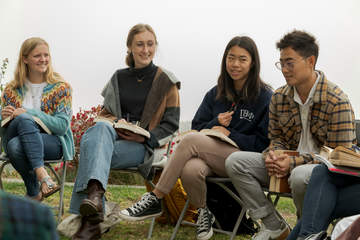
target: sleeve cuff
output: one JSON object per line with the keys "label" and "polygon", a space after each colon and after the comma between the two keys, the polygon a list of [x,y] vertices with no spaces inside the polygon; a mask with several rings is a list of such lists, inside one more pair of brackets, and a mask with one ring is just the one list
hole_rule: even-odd
{"label": "sleeve cuff", "polygon": [[294,156],[290,156],[290,172],[297,166],[295,157]]}
{"label": "sleeve cuff", "polygon": [[145,142],[143,142],[151,148],[154,149],[160,146],[155,136],[150,131],[150,138],[145,140]]}

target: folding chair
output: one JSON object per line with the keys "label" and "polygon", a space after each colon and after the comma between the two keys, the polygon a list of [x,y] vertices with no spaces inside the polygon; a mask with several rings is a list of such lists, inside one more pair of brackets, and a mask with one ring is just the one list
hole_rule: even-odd
{"label": "folding chair", "polygon": [[[244,205],[243,201],[240,199],[238,195],[234,192],[227,186],[226,187],[226,183],[232,183],[230,178],[218,177],[207,177],[206,180],[208,182],[215,183],[227,192],[242,208],[240,213],[237,219],[232,232],[228,231],[225,231],[221,229],[221,225],[216,220],[215,223],[216,227],[212,229],[216,232],[222,233],[230,236],[230,240],[234,239],[235,236],[242,220],[246,212],[246,209],[241,206],[245,206]],[[184,216],[187,209],[189,205],[189,199],[188,199],[183,209],[174,229],[172,235],[170,239],[173,240],[175,239],[177,232],[180,226],[180,224],[184,224],[193,226],[197,226],[196,224],[183,221]]]}
{"label": "folding chair", "polygon": [[[67,160],[64,160],[62,157],[61,159],[55,160],[45,160],[44,165],[47,169],[49,169],[54,176],[55,176],[57,183],[60,187],[59,195],[60,197],[59,204],[57,208],[58,212],[58,222],[59,224],[64,211],[64,205],[63,201],[64,193],[64,189],[66,174],[66,164]],[[0,155],[0,163],[1,161],[0,168],[0,189],[4,190],[3,186],[2,179],[2,174],[6,165],[10,164],[10,160],[9,159],[3,151]],[[52,166],[51,164],[55,164],[56,163],[62,163],[62,173],[60,177],[59,175]]]}
{"label": "folding chair", "polygon": [[[231,189],[225,184],[232,183],[230,178],[218,177],[207,177],[206,180],[208,182],[215,183],[227,192],[241,207],[241,211],[237,219],[232,232],[222,230],[221,225],[215,220],[215,225],[216,227],[212,229],[216,232],[222,233],[230,236],[230,240],[234,239],[237,233],[239,227],[246,213],[246,210],[244,206],[244,203],[240,197]],[[178,230],[180,226],[180,224],[184,224],[194,226],[198,225],[184,221],[183,222],[184,215],[187,209],[189,204],[189,200],[188,199],[183,209],[171,236],[170,240],[174,240],[176,236]],[[267,197],[273,204],[276,208],[278,202],[281,197],[291,197],[291,193],[283,193],[269,192],[267,188],[263,188],[264,192],[267,192]],[[276,211],[277,215],[281,218],[286,222],[278,211]],[[255,223],[258,230],[261,226],[256,222]],[[272,200],[271,196],[277,196],[274,200]]]}
{"label": "folding chair", "polygon": [[[172,145],[172,141],[175,134],[169,137],[167,148],[162,152],[158,153],[164,155],[167,157],[169,157],[170,152]],[[130,167],[132,168],[122,169],[110,169],[113,171],[118,171],[126,173],[135,173],[140,174],[137,167]],[[152,219],[151,217],[151,221],[148,232],[147,239],[151,239],[155,223],[155,218],[157,217],[153,217]],[[157,161],[158,162],[154,163],[153,164],[151,171],[155,172],[162,169],[161,164],[162,166],[162,163]],[[150,180],[144,179],[151,187],[155,188],[155,184]]]}
{"label": "folding chair", "polygon": [[[135,173],[139,174],[138,168],[136,167],[131,167],[133,168],[121,169],[112,169],[112,171],[118,171],[126,173]],[[155,218],[157,217],[152,217],[148,232],[147,239],[151,239],[153,230],[155,223]],[[155,188],[155,184],[151,181],[153,180],[149,180],[143,179],[148,183],[154,188]],[[152,170],[156,171],[155,169]]]}

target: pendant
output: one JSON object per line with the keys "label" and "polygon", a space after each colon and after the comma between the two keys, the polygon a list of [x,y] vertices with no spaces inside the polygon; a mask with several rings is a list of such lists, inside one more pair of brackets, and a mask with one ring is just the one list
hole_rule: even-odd
{"label": "pendant", "polygon": [[136,76],[137,82],[139,83],[143,82],[143,81],[145,77],[143,74],[140,74]]}

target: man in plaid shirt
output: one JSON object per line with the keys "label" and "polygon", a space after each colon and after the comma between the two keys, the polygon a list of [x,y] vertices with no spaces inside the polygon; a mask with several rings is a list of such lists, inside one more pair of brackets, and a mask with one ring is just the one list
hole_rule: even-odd
{"label": "man in plaid shirt", "polygon": [[[277,47],[280,51],[280,61],[276,63],[276,67],[281,70],[286,80],[286,85],[276,90],[272,98],[269,108],[269,132],[270,146],[262,154],[250,152],[236,152],[229,156],[226,162],[227,172],[249,211],[249,215],[255,220],[261,219],[263,224],[259,232],[253,239],[285,239],[289,232],[287,225],[278,218],[273,205],[263,193],[262,186],[269,186],[269,176],[285,177],[289,175],[289,182],[298,217],[300,217],[306,188],[313,169],[316,165],[313,158],[314,154],[319,153],[321,146],[327,146],[333,148],[340,146],[350,147],[356,142],[354,116],[350,102],[346,94],[335,84],[327,80],[323,72],[315,69],[318,53],[318,46],[314,37],[304,31],[295,31],[287,34],[277,43]],[[273,150],[294,150],[300,153],[299,157],[289,156],[285,154],[276,157]]]}
{"label": "man in plaid shirt", "polygon": [[56,225],[52,211],[46,206],[37,202],[8,194],[0,190],[0,239],[13,240],[55,240],[59,239],[56,230]]}

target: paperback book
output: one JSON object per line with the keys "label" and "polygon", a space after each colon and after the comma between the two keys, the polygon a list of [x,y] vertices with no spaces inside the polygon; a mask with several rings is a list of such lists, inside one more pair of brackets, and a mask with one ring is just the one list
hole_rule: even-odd
{"label": "paperback book", "polygon": [[105,122],[109,124],[115,128],[127,130],[134,133],[141,135],[147,138],[150,138],[150,134],[148,131],[141,127],[136,124],[135,124],[128,122],[124,119],[119,120],[117,121],[113,121],[110,119],[101,117],[97,117],[94,121],[95,122]]}
{"label": "paperback book", "polygon": [[354,150],[349,149],[342,146],[339,146],[334,149],[325,146],[321,148],[320,154],[315,154],[315,159],[324,164],[328,167],[329,171],[337,173],[355,176],[360,177],[360,154]]}
{"label": "paperback book", "polygon": [[224,134],[222,132],[211,129],[203,129],[199,132],[205,135],[215,137],[223,141],[228,143],[237,148],[239,148],[237,144],[234,141]]}

